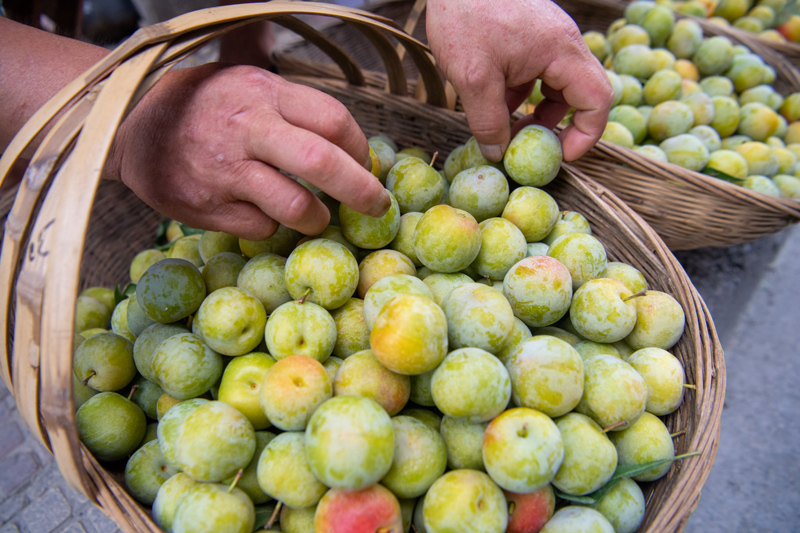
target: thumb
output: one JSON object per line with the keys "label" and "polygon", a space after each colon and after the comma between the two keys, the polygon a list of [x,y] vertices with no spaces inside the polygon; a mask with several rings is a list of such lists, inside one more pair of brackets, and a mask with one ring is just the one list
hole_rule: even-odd
{"label": "thumb", "polygon": [[506,88],[505,77],[501,70],[485,71],[479,79],[473,78],[459,84],[453,83],[462,103],[470,129],[474,135],[484,157],[493,162],[498,162],[502,159],[510,139],[510,117],[506,101]]}

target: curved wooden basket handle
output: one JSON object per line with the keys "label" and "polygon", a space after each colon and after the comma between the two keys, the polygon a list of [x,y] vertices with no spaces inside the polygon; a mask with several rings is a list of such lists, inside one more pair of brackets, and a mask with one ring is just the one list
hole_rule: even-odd
{"label": "curved wooden basket handle", "polygon": [[[446,100],[443,84],[427,47],[402,31],[393,22],[368,12],[327,4],[276,0],[267,3],[226,6],[193,12],[141,30],[59,92],[32,116],[6,149],[0,161],[0,181],[5,179],[11,168],[36,135],[59,116],[36,151],[28,167],[5,226],[0,263],[0,304],[6,324],[0,330],[0,375],[15,395],[21,416],[34,435],[53,452],[61,472],[72,487],[96,502],[120,498],[98,478],[99,467],[83,448],[77,436],[72,384],[72,345],[75,299],[78,291],[80,266],[90,213],[105,161],[120,124],[140,99],[176,63],[211,40],[239,26],[262,20],[273,20],[296,31],[321,47],[341,68],[350,82],[363,85],[363,74],[347,54],[320,33],[290,16],[298,13],[336,17],[356,26],[375,45],[385,62],[392,94],[406,96],[406,78],[401,62],[387,34],[399,41],[415,62],[426,87],[428,104],[444,107]],[[11,323],[13,327],[13,377],[11,369]]]}

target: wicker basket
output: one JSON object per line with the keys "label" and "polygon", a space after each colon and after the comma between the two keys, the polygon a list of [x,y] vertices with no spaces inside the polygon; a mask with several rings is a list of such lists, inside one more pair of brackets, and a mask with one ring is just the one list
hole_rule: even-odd
{"label": "wicker basket", "polygon": [[[771,197],[707,175],[643,156],[632,150],[601,140],[587,155],[575,162],[575,166],[609,188],[647,220],[672,250],[684,250],[704,247],[727,246],[753,241],[763,236],[775,233],[800,220],[800,201]],[[610,0],[558,0],[559,5],[575,19],[582,31],[595,30],[604,32],[613,20],[622,17],[624,4]],[[784,94],[800,90],[798,73],[788,61],[773,50],[761,47],[732,35],[731,40],[751,47],[776,69],[777,77],[775,87]],[[702,20],[704,31],[718,33],[715,25]]]}
{"label": "wicker basket", "polygon": [[[308,29],[287,17],[293,12],[318,13],[341,18],[371,34],[384,52],[393,94],[370,87],[349,85],[341,80],[293,76],[288,78],[328,92],[346,104],[367,134],[388,134],[401,144],[448,151],[470,136],[464,115],[444,109],[444,89],[424,47],[380,18],[357,11],[317,4],[274,1],[262,4],[245,4],[192,13],[141,31],[56,96],[28,122],[0,159],[0,176],[4,176],[27,144],[60,110],[65,110],[43,141],[29,165],[6,224],[2,248],[0,304],[5,316],[0,370],[30,431],[53,452],[60,470],[70,485],[93,501],[124,531],[159,531],[148,512],[128,495],[121,480],[121,465],[100,465],[78,440],[72,391],[72,343],[75,297],[81,288],[94,285],[112,285],[124,278],[134,253],[152,244],[154,223],[161,218],[118,182],[101,182],[100,170],[120,122],[135,103],[175,62],[216,36],[244,22],[271,18],[308,34]],[[700,455],[675,463],[666,477],[645,487],[648,507],[642,531],[658,533],[682,530],[698,499],[716,454],[725,385],[723,354],[708,309],[671,253],[651,228],[612,193],[566,166],[549,189],[562,208],[580,211],[587,217],[612,259],[628,262],[643,272],[652,288],[670,293],[682,304],[686,314],[686,330],[674,352],[686,368],[687,381],[695,385],[679,410],[666,418],[667,427],[676,434],[676,452],[700,451]],[[400,62],[386,35],[402,42],[418,66],[430,105],[403,95],[405,74],[396,70]],[[349,71],[355,83],[360,79],[356,71]]]}

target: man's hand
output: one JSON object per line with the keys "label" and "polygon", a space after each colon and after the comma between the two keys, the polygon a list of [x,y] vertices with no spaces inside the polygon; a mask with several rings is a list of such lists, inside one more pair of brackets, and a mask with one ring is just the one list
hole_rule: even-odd
{"label": "man's hand", "polygon": [[536,79],[541,77],[544,100],[536,106],[535,112],[515,124],[514,133],[527,124],[536,123],[551,128],[557,125],[571,107],[575,108],[573,123],[560,134],[565,161],[577,159],[595,144],[604,131],[613,97],[612,89],[602,66],[590,52],[573,20],[550,0],[429,0],[427,8],[427,35],[431,49],[446,77],[454,86],[461,100],[471,129],[485,157],[493,161],[501,160],[511,138],[509,116],[530,94]]}
{"label": "man's hand", "polygon": [[317,196],[278,169],[303,179],[355,209],[374,216],[383,215],[391,203],[380,181],[361,165],[369,161],[368,141],[345,106],[326,94],[291,82],[256,67],[211,65],[172,71],[157,84],[124,122],[107,166],[110,177],[120,179],[154,209],[194,227],[224,231],[253,241],[269,237],[280,223],[310,235],[320,233],[329,223],[329,211]]}

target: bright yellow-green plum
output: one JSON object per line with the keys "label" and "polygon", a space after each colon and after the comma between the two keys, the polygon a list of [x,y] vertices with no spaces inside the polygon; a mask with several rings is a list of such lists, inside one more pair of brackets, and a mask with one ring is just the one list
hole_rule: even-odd
{"label": "bright yellow-green plum", "polygon": [[436,407],[443,413],[450,416],[464,417],[473,422],[484,422],[492,419],[504,411],[511,397],[511,383],[508,372],[501,362],[490,353],[478,348],[460,348],[449,353],[434,373],[431,382],[431,390]]}
{"label": "bright yellow-green plum", "polygon": [[635,533],[643,521],[645,512],[645,500],[642,490],[636,482],[629,478],[623,477],[603,496],[595,503],[589,506],[599,512],[612,524],[616,533]]}
{"label": "bright yellow-green plum", "polygon": [[180,400],[185,400],[199,396],[208,391],[221,378],[223,367],[222,356],[213,350],[196,335],[191,333],[181,333],[172,336],[161,342],[153,352],[152,364],[157,383],[171,396]]}
{"label": "bright yellow-green plum", "polygon": [[413,375],[425,373],[435,369],[447,355],[448,345],[447,317],[442,309],[429,298],[413,294],[402,294],[394,297],[385,304],[379,313],[370,335],[370,344],[377,359],[389,369],[400,374]]}
{"label": "bright yellow-green plum", "polygon": [[640,106],[643,102],[643,87],[641,82],[635,77],[628,75],[619,76],[623,86],[623,90],[619,105]]}
{"label": "bright yellow-green plum", "polygon": [[725,76],[732,79],[736,92],[740,93],[762,84],[769,83],[770,71],[771,67],[767,66],[759,55],[751,53],[746,53],[735,56],[729,69],[725,72]]}
{"label": "bright yellow-green plum", "polygon": [[292,296],[288,293],[284,279],[284,274],[286,258],[273,253],[265,253],[254,256],[247,261],[237,276],[236,286],[249,292],[259,299],[268,315],[272,313],[278,306],[291,300]]}
{"label": "bright yellow-green plum", "polygon": [[613,54],[617,54],[623,47],[633,44],[638,44],[650,46],[650,37],[646,30],[638,25],[638,21],[633,23],[624,25],[612,34],[609,39]]}
{"label": "bright yellow-green plum", "polygon": [[[276,436],[274,433],[266,431],[256,431],[256,448],[253,457],[248,465],[243,471],[236,484],[236,487],[242,490],[256,506],[266,503],[271,499],[269,495],[265,493],[259,485],[257,477],[257,469],[260,457],[263,451],[266,447]],[[234,477],[223,481],[222,483],[230,486],[238,476],[238,472]]]}
{"label": "bright yellow-green plum", "polygon": [[607,354],[622,358],[618,350],[613,344],[607,343],[599,343],[588,340],[583,340],[572,346],[580,356],[583,361],[594,355],[601,354]]}
{"label": "bright yellow-green plum", "polygon": [[92,296],[85,295],[80,296],[76,299],[75,314],[75,332],[80,333],[87,330],[97,328],[107,328],[111,321],[113,309],[109,309],[107,305],[99,299]]}
{"label": "bright yellow-green plum", "polygon": [[547,335],[536,335],[520,343],[517,349],[505,362],[512,384],[512,397],[516,405],[535,409],[553,418],[566,414],[576,406],[583,395],[584,375],[583,363],[580,356],[573,347],[563,340]]}
{"label": "bright yellow-green plum", "polygon": [[710,126],[706,125],[699,125],[701,126],[696,126],[689,131],[689,134],[698,137],[706,147],[709,152],[710,153],[715,151],[721,149],[721,140],[717,131]]}
{"label": "bright yellow-green plum", "polygon": [[250,533],[253,529],[255,518],[254,504],[242,490],[236,488],[231,489],[226,485],[215,483],[198,483],[189,488],[179,501],[173,521],[173,533]]}
{"label": "bright yellow-green plum", "polygon": [[149,249],[138,253],[134,258],[131,263],[129,271],[130,278],[132,283],[137,283],[146,270],[151,266],[159,261],[166,259],[166,255],[163,251],[155,249]]}
{"label": "bright yellow-green plum", "polygon": [[133,344],[127,339],[110,332],[97,334],[87,339],[78,347],[73,356],[73,372],[76,378],[84,384],[96,390],[109,392],[121,389],[133,380],[136,375],[136,369],[133,357]]}
{"label": "bright yellow-green plum", "polygon": [[426,494],[421,506],[425,531],[429,532],[444,531],[456,531],[464,533],[505,533],[508,522],[508,505],[502,491],[486,473],[468,469],[461,469],[448,472],[435,481]]}
{"label": "bright yellow-green plum", "polygon": [[704,142],[698,137],[689,133],[685,133],[671,137],[663,141],[659,146],[666,154],[669,162],[690,170],[699,171],[706,168],[710,157],[710,153]]}
{"label": "bright yellow-green plum", "polygon": [[371,139],[367,142],[376,155],[380,163],[380,172],[378,176],[382,184],[385,184],[388,173],[397,161],[396,152],[391,146],[382,140],[378,139]]}
{"label": "bright yellow-green plum", "polygon": [[749,167],[746,159],[739,153],[735,151],[726,149],[723,149],[711,152],[707,168],[717,170],[739,179],[745,179],[749,173]]}
{"label": "bright yellow-green plum", "polygon": [[357,352],[369,348],[369,330],[365,321],[364,301],[358,298],[351,298],[341,307],[330,312],[336,326],[336,341],[331,355],[343,359]]}
{"label": "bright yellow-green plum", "polygon": [[773,177],[773,181],[778,187],[783,198],[794,199],[800,199],[800,178],[790,175],[780,174]]}
{"label": "bright yellow-green plum", "polygon": [[225,287],[208,294],[196,313],[199,324],[198,335],[213,349],[223,355],[236,356],[248,353],[257,347],[263,338],[267,317],[264,307],[260,300],[246,290],[236,287]]}
{"label": "bright yellow-green plum", "polygon": [[633,148],[635,151],[643,155],[655,160],[663,162],[668,162],[668,158],[666,154],[662,149],[657,146],[653,145],[644,145]]}
{"label": "bright yellow-green plum", "polygon": [[304,432],[284,432],[271,440],[266,446],[258,459],[257,466],[257,478],[259,487],[269,496],[293,508],[301,508],[316,505],[328,489],[328,488],[315,477],[306,458]]}
{"label": "bright yellow-green plum", "polygon": [[201,272],[206,283],[207,292],[211,293],[218,289],[225,287],[236,287],[238,276],[247,261],[242,254],[237,251],[236,253],[228,252],[222,252],[211,257],[202,267]]}
{"label": "bright yellow-green plum", "polygon": [[267,320],[264,337],[269,353],[277,360],[293,355],[304,355],[323,362],[332,354],[335,345],[337,332],[335,322],[330,313],[319,305],[309,302],[292,301],[281,305]]}
{"label": "bright yellow-green plum", "polygon": [[305,431],[306,455],[313,474],[326,485],[353,491],[365,488],[378,482],[390,469],[394,454],[394,432],[390,417],[380,405],[368,398],[357,396],[336,396],[323,403],[313,414]]}
{"label": "bright yellow-green plum", "polygon": [[468,469],[485,471],[482,453],[483,438],[488,422],[470,422],[464,418],[445,415],[442,419],[440,429],[441,435],[446,445],[447,455],[447,466],[451,469]]}
{"label": "bright yellow-green plum", "polygon": [[415,267],[419,267],[423,265],[419,260],[414,249],[414,233],[418,223],[424,214],[420,212],[407,212],[401,216],[399,229],[394,239],[389,243],[388,247],[396,251],[401,253],[411,260]]}
{"label": "bright yellow-green plum", "polygon": [[462,164],[462,156],[466,145],[458,145],[447,156],[443,165],[446,180],[451,183],[457,174],[463,169]]}
{"label": "bright yellow-green plum", "polygon": [[418,405],[429,407],[435,406],[431,391],[431,380],[435,369],[424,373],[412,375],[410,378],[411,382],[410,399],[414,403]]}
{"label": "bright yellow-green plum", "polygon": [[481,232],[481,246],[478,254],[471,266],[483,278],[495,281],[502,281],[511,267],[526,256],[527,244],[524,234],[517,226],[507,219],[498,217],[485,220],[479,224]]}
{"label": "bright yellow-green plum", "polygon": [[192,264],[199,269],[203,266],[203,261],[200,255],[199,249],[199,245],[201,234],[194,234],[182,237],[176,240],[166,252],[167,258],[184,260]]}
{"label": "bright yellow-green plum", "polygon": [[238,238],[225,232],[207,231],[201,235],[198,250],[203,263],[207,263],[213,256],[223,252],[241,254]]}
{"label": "bright yellow-green plum", "polygon": [[734,134],[738,128],[740,117],[740,107],[736,100],[730,97],[716,96],[711,99],[714,106],[714,118],[710,124],[720,135],[723,139]]}
{"label": "bright yellow-green plum", "polygon": [[260,241],[251,241],[244,239],[239,239],[240,250],[246,257],[251,258],[264,253],[272,253],[286,258],[290,254],[301,237],[300,233],[281,224],[273,235],[267,239]]}
{"label": "bright yellow-green plum", "polygon": [[450,206],[468,212],[479,222],[489,218],[499,216],[507,202],[509,195],[509,187],[508,180],[504,174],[495,167],[484,165],[462,170],[453,179],[449,189],[448,202]]}
{"label": "bright yellow-green plum", "polygon": [[280,514],[280,528],[283,533],[310,533],[314,532],[314,519],[317,506],[311,506],[299,509],[294,509],[287,506],[282,506]]}
{"label": "bright yellow-green plum", "polygon": [[154,323],[143,330],[134,343],[133,348],[133,354],[134,362],[139,373],[150,381],[156,382],[157,380],[155,372],[153,368],[153,359],[156,349],[163,341],[172,336],[182,333],[190,333],[184,326],[177,324],[164,324]]}
{"label": "bright yellow-green plum", "polygon": [[683,332],[685,323],[685,314],[679,302],[669,294],[660,291],[648,290],[645,294],[632,299],[636,306],[637,316],[636,325],[631,333],[625,338],[625,342],[636,350],[648,347],[657,347],[667,350],[676,344]]}
{"label": "bright yellow-green plum", "polygon": [[502,349],[495,355],[505,364],[516,351],[521,344],[526,340],[531,338],[532,336],[530,329],[524,322],[515,316],[514,319],[514,326],[511,333]]}
{"label": "bright yellow-green plum", "polygon": [[[422,159],[411,156],[398,161],[390,170],[386,178],[386,189],[393,193],[399,207],[401,214],[409,212],[422,212],[439,203],[445,190],[441,178],[436,170]],[[374,247],[361,246],[367,248]]]}
{"label": "bright yellow-green plum", "polygon": [[569,269],[558,260],[548,256],[530,256],[521,260],[510,269],[504,279],[503,293],[511,305],[514,315],[530,327],[540,327],[554,324],[566,314],[571,303],[573,282]]}
{"label": "bright yellow-green plum", "polygon": [[635,352],[628,357],[627,362],[647,381],[648,391],[648,397],[646,411],[659,416],[667,415],[675,411],[682,403],[684,395],[685,375],[683,366],[675,356],[668,352],[659,348],[644,348]]}
{"label": "bright yellow-green plum", "polygon": [[781,192],[779,188],[769,177],[761,175],[750,175],[741,183],[742,187],[759,193],[778,198],[781,198]]}
{"label": "bright yellow-green plum", "polygon": [[372,252],[362,259],[359,265],[359,281],[357,290],[360,297],[363,298],[370,287],[377,281],[382,278],[390,275],[399,274],[416,275],[416,268],[411,260],[403,254],[394,250],[386,249],[381,249]]}
{"label": "bright yellow-green plum", "polygon": [[[664,459],[672,459],[675,455],[674,444],[668,428],[658,417],[646,411],[636,422],[624,430],[611,433],[609,437],[617,448],[620,465],[636,465]],[[652,468],[646,472],[632,477],[634,480],[642,482],[649,481],[654,481],[666,475],[671,466],[671,461],[666,464]]]}
{"label": "bright yellow-green plum", "polygon": [[662,102],[669,100],[678,100],[682,95],[682,78],[679,73],[671,69],[663,69],[654,73],[644,85],[644,99],[646,104],[654,106]]}
{"label": "bright yellow-green plum", "polygon": [[333,381],[333,392],[334,396],[353,395],[363,396],[374,400],[384,408],[391,417],[397,415],[407,403],[410,395],[410,379],[408,375],[399,374],[385,367],[375,356],[374,352],[369,348],[360,352],[353,354],[343,362]]}
{"label": "bright yellow-green plum", "polygon": [[443,302],[442,307],[447,319],[448,344],[450,349],[469,347],[479,348],[493,354],[499,352],[505,345],[514,327],[514,315],[510,304],[501,292],[487,286],[476,283],[468,283],[452,290]]}
{"label": "bright yellow-green plum", "polygon": [[217,395],[217,400],[230,404],[242,413],[250,422],[256,430],[268,428],[271,424],[261,407],[259,401],[262,384],[266,375],[271,367],[276,363],[275,359],[266,353],[255,352],[238,357],[230,361],[223,372]]}
{"label": "bright yellow-green plum", "polygon": [[127,308],[131,298],[127,298],[120,301],[115,307],[111,317],[111,331],[114,333],[127,339],[131,342],[135,342],[136,337],[131,330],[128,324],[127,317]]}
{"label": "bright yellow-green plum", "polygon": [[562,437],[558,428],[551,418],[537,410],[524,407],[518,407],[507,410],[490,422],[485,432],[482,448],[482,454],[487,473],[500,487],[511,492],[526,493],[541,489],[553,480],[564,458],[564,447]]}
{"label": "bright yellow-green plum", "polygon": [[474,137],[470,137],[464,145],[464,148],[461,155],[461,171],[471,168],[486,165],[492,166],[504,172],[503,163],[501,162],[494,162],[490,161],[483,156],[477,141]]}
{"label": "bright yellow-green plum", "polygon": [[648,133],[655,140],[660,142],[678,135],[687,133],[694,125],[695,119],[693,111],[687,104],[677,101],[666,101],[660,103],[654,107],[648,119]]}
{"label": "bright yellow-green plum", "polygon": [[163,529],[168,532],[172,530],[174,518],[180,498],[197,482],[185,474],[181,473],[177,473],[166,480],[158,490],[152,509],[154,521]]}
{"label": "bright yellow-green plum", "polygon": [[423,264],[435,272],[454,273],[464,269],[474,261],[480,251],[481,239],[481,232],[477,221],[472,215],[465,211],[445,205],[437,205],[426,211],[419,221],[414,234],[414,248],[418,258]]}
{"label": "bright yellow-green plum", "polygon": [[433,295],[433,299],[440,307],[447,295],[454,289],[464,284],[473,282],[472,278],[462,273],[453,273],[449,274],[441,273],[434,273],[424,279],[424,283],[429,287]]}
{"label": "bright yellow-green plum", "polygon": [[326,309],[335,309],[344,304],[356,292],[358,281],[358,263],[348,248],[338,242],[327,239],[315,239],[302,244],[293,250],[287,259],[285,267],[285,280],[286,288],[291,296],[296,299],[305,297],[305,301],[317,304]]}
{"label": "bright yellow-green plum", "polygon": [[614,527],[609,522],[601,513],[588,507],[569,505],[558,510],[539,532],[542,533],[615,533]]}
{"label": "bright yellow-green plum", "polygon": [[562,211],[552,229],[541,241],[549,246],[559,237],[567,233],[574,232],[579,232],[591,234],[591,228],[587,219],[582,214],[572,211]]}
{"label": "bright yellow-green plum", "polygon": [[147,423],[145,415],[135,403],[114,392],[101,392],[88,399],[78,410],[76,416],[78,434],[80,439],[97,459],[101,461],[116,461],[127,457],[136,450],[145,433]]}
{"label": "bright yellow-green plum", "polygon": [[198,406],[191,410],[181,423],[174,444],[175,460],[182,471],[197,481],[210,482],[219,482],[232,476],[240,469],[244,469],[250,462],[255,451],[256,441],[254,429],[246,417],[233,407],[224,402],[210,401]]}
{"label": "bright yellow-green plum", "polygon": [[530,125],[521,129],[511,141],[505,153],[503,161],[508,174],[517,184],[537,187],[541,187],[552,181],[559,171],[563,157],[561,144],[557,136],[550,130],[540,125]]}
{"label": "bright yellow-green plum", "polygon": [[332,381],[322,364],[313,358],[301,355],[291,355],[280,360],[268,370],[263,380],[259,394],[259,401],[262,411],[274,426],[285,431],[299,431],[305,428],[315,409],[334,395]]}
{"label": "bright yellow-green plum", "polygon": [[605,248],[599,240],[591,235],[583,233],[569,233],[558,238],[549,246],[548,255],[563,264],[568,270],[571,277],[573,290],[577,290],[582,285],[589,280],[605,276],[607,265],[607,258]]}
{"label": "bright yellow-green plum", "polygon": [[519,187],[510,194],[502,212],[502,217],[514,223],[522,232],[527,242],[532,243],[539,241],[548,235],[554,227],[559,217],[558,205],[551,195],[540,189],[533,187]]}
{"label": "bright yellow-green plum", "polygon": [[157,403],[160,396],[164,394],[163,389],[156,383],[147,379],[142,376],[137,376],[132,383],[131,388],[132,391],[130,399],[146,414],[149,419],[157,420]]}
{"label": "bright yellow-green plum", "polygon": [[632,134],[634,144],[639,144],[644,140],[647,134],[647,122],[639,111],[634,107],[630,105],[619,105],[611,110],[609,114],[609,124],[613,122],[621,124]]}
{"label": "bright yellow-green plum", "polygon": [[647,282],[643,274],[636,268],[628,264],[620,262],[609,262],[607,268],[606,277],[614,279],[621,282],[627,287],[632,295],[647,289]]}
{"label": "bright yellow-green plum", "polygon": [[668,38],[666,44],[667,49],[673,53],[679,59],[688,59],[693,56],[703,39],[703,32],[702,28],[696,21],[686,18],[676,22],[671,33]]}
{"label": "bright yellow-green plum", "polygon": [[779,124],[778,114],[770,108],[764,104],[759,102],[751,102],[742,105],[740,109],[740,121],[738,129],[739,134],[747,135],[755,141],[764,141],[775,134],[778,128]]}
{"label": "bright yellow-green plum", "polygon": [[630,44],[621,48],[613,57],[613,67],[615,72],[620,75],[630,75],[640,79],[647,79],[653,74],[654,70],[653,52],[650,47],[644,44]]}
{"label": "bright yellow-green plum", "polygon": [[556,419],[555,423],[561,435],[564,449],[564,458],[552,482],[554,486],[564,493],[579,496],[594,492],[606,484],[611,478],[616,470],[618,458],[616,449],[603,430],[593,419],[574,411]]}
{"label": "bright yellow-green plum", "polygon": [[[611,70],[606,69],[606,74],[609,81],[612,87],[613,92],[613,96],[612,107],[620,104],[624,93],[624,85],[620,76],[615,72]],[[609,61],[608,57],[605,61]]]}
{"label": "bright yellow-green plum", "polygon": [[385,304],[395,296],[399,294],[415,294],[433,300],[433,294],[427,285],[420,279],[414,276],[403,274],[394,274],[380,279],[366,292],[364,299],[364,315],[367,328],[371,331],[374,326],[380,312]]}
{"label": "bright yellow-green plum", "polygon": [[711,76],[724,73],[731,66],[733,59],[732,43],[727,37],[721,36],[715,36],[705,39],[701,42],[692,58],[694,62],[703,76]]}
{"label": "bright yellow-green plum", "polygon": [[175,467],[179,466],[175,456],[175,442],[181,430],[182,423],[193,410],[209,401],[201,398],[194,398],[194,399],[178,402],[167,409],[162,415],[159,421],[157,429],[157,438],[159,442],[159,446],[166,461],[170,465]]}
{"label": "bright yellow-green plum", "polygon": [[616,431],[628,427],[645,412],[647,397],[647,386],[645,380],[626,362],[612,355],[597,354],[584,361],[584,394],[574,411],[588,416],[605,429],[612,428]]}
{"label": "bright yellow-green plum", "polygon": [[606,125],[601,138],[605,141],[627,148],[632,148],[634,144],[634,138],[632,133],[627,127],[620,123],[612,121],[609,121]]}
{"label": "bright yellow-green plum", "polygon": [[[387,189],[387,193],[390,197],[391,201],[389,210],[382,217],[374,217],[359,212],[349,207],[345,203],[340,204],[339,211],[340,228],[345,238],[356,246],[366,249],[377,249],[385,247],[395,238],[400,226],[401,209],[395,195]],[[441,179],[437,173],[435,177],[439,186],[441,186]],[[441,194],[436,198],[436,204],[441,199]],[[408,209],[412,211],[416,209]]]}
{"label": "bright yellow-green plum", "polygon": [[704,125],[708,125],[713,121],[715,114],[715,108],[711,97],[705,93],[701,91],[682,96],[680,101],[688,106],[691,110],[694,116],[694,126]]}
{"label": "bright yellow-green plum", "polygon": [[399,498],[414,498],[424,495],[428,489],[444,472],[447,466],[447,452],[444,440],[437,429],[433,429],[422,422],[409,416],[397,416],[392,419],[395,442],[394,456],[391,468],[381,480],[381,484],[387,488]]}
{"label": "bright yellow-green plum", "polygon": [[580,335],[595,342],[609,343],[620,341],[629,335],[636,324],[637,317],[635,304],[630,301],[626,301],[633,293],[621,282],[611,278],[596,278],[585,283],[574,293],[569,313],[571,322]]}
{"label": "bright yellow-green plum", "polygon": [[126,487],[136,500],[145,505],[152,505],[160,486],[178,471],[166,463],[160,450],[158,440],[147,443],[133,453],[127,461],[124,474]]}
{"label": "bright yellow-green plum", "polygon": [[611,51],[610,45],[602,33],[595,31],[589,31],[583,33],[582,37],[592,53],[601,63]]}

